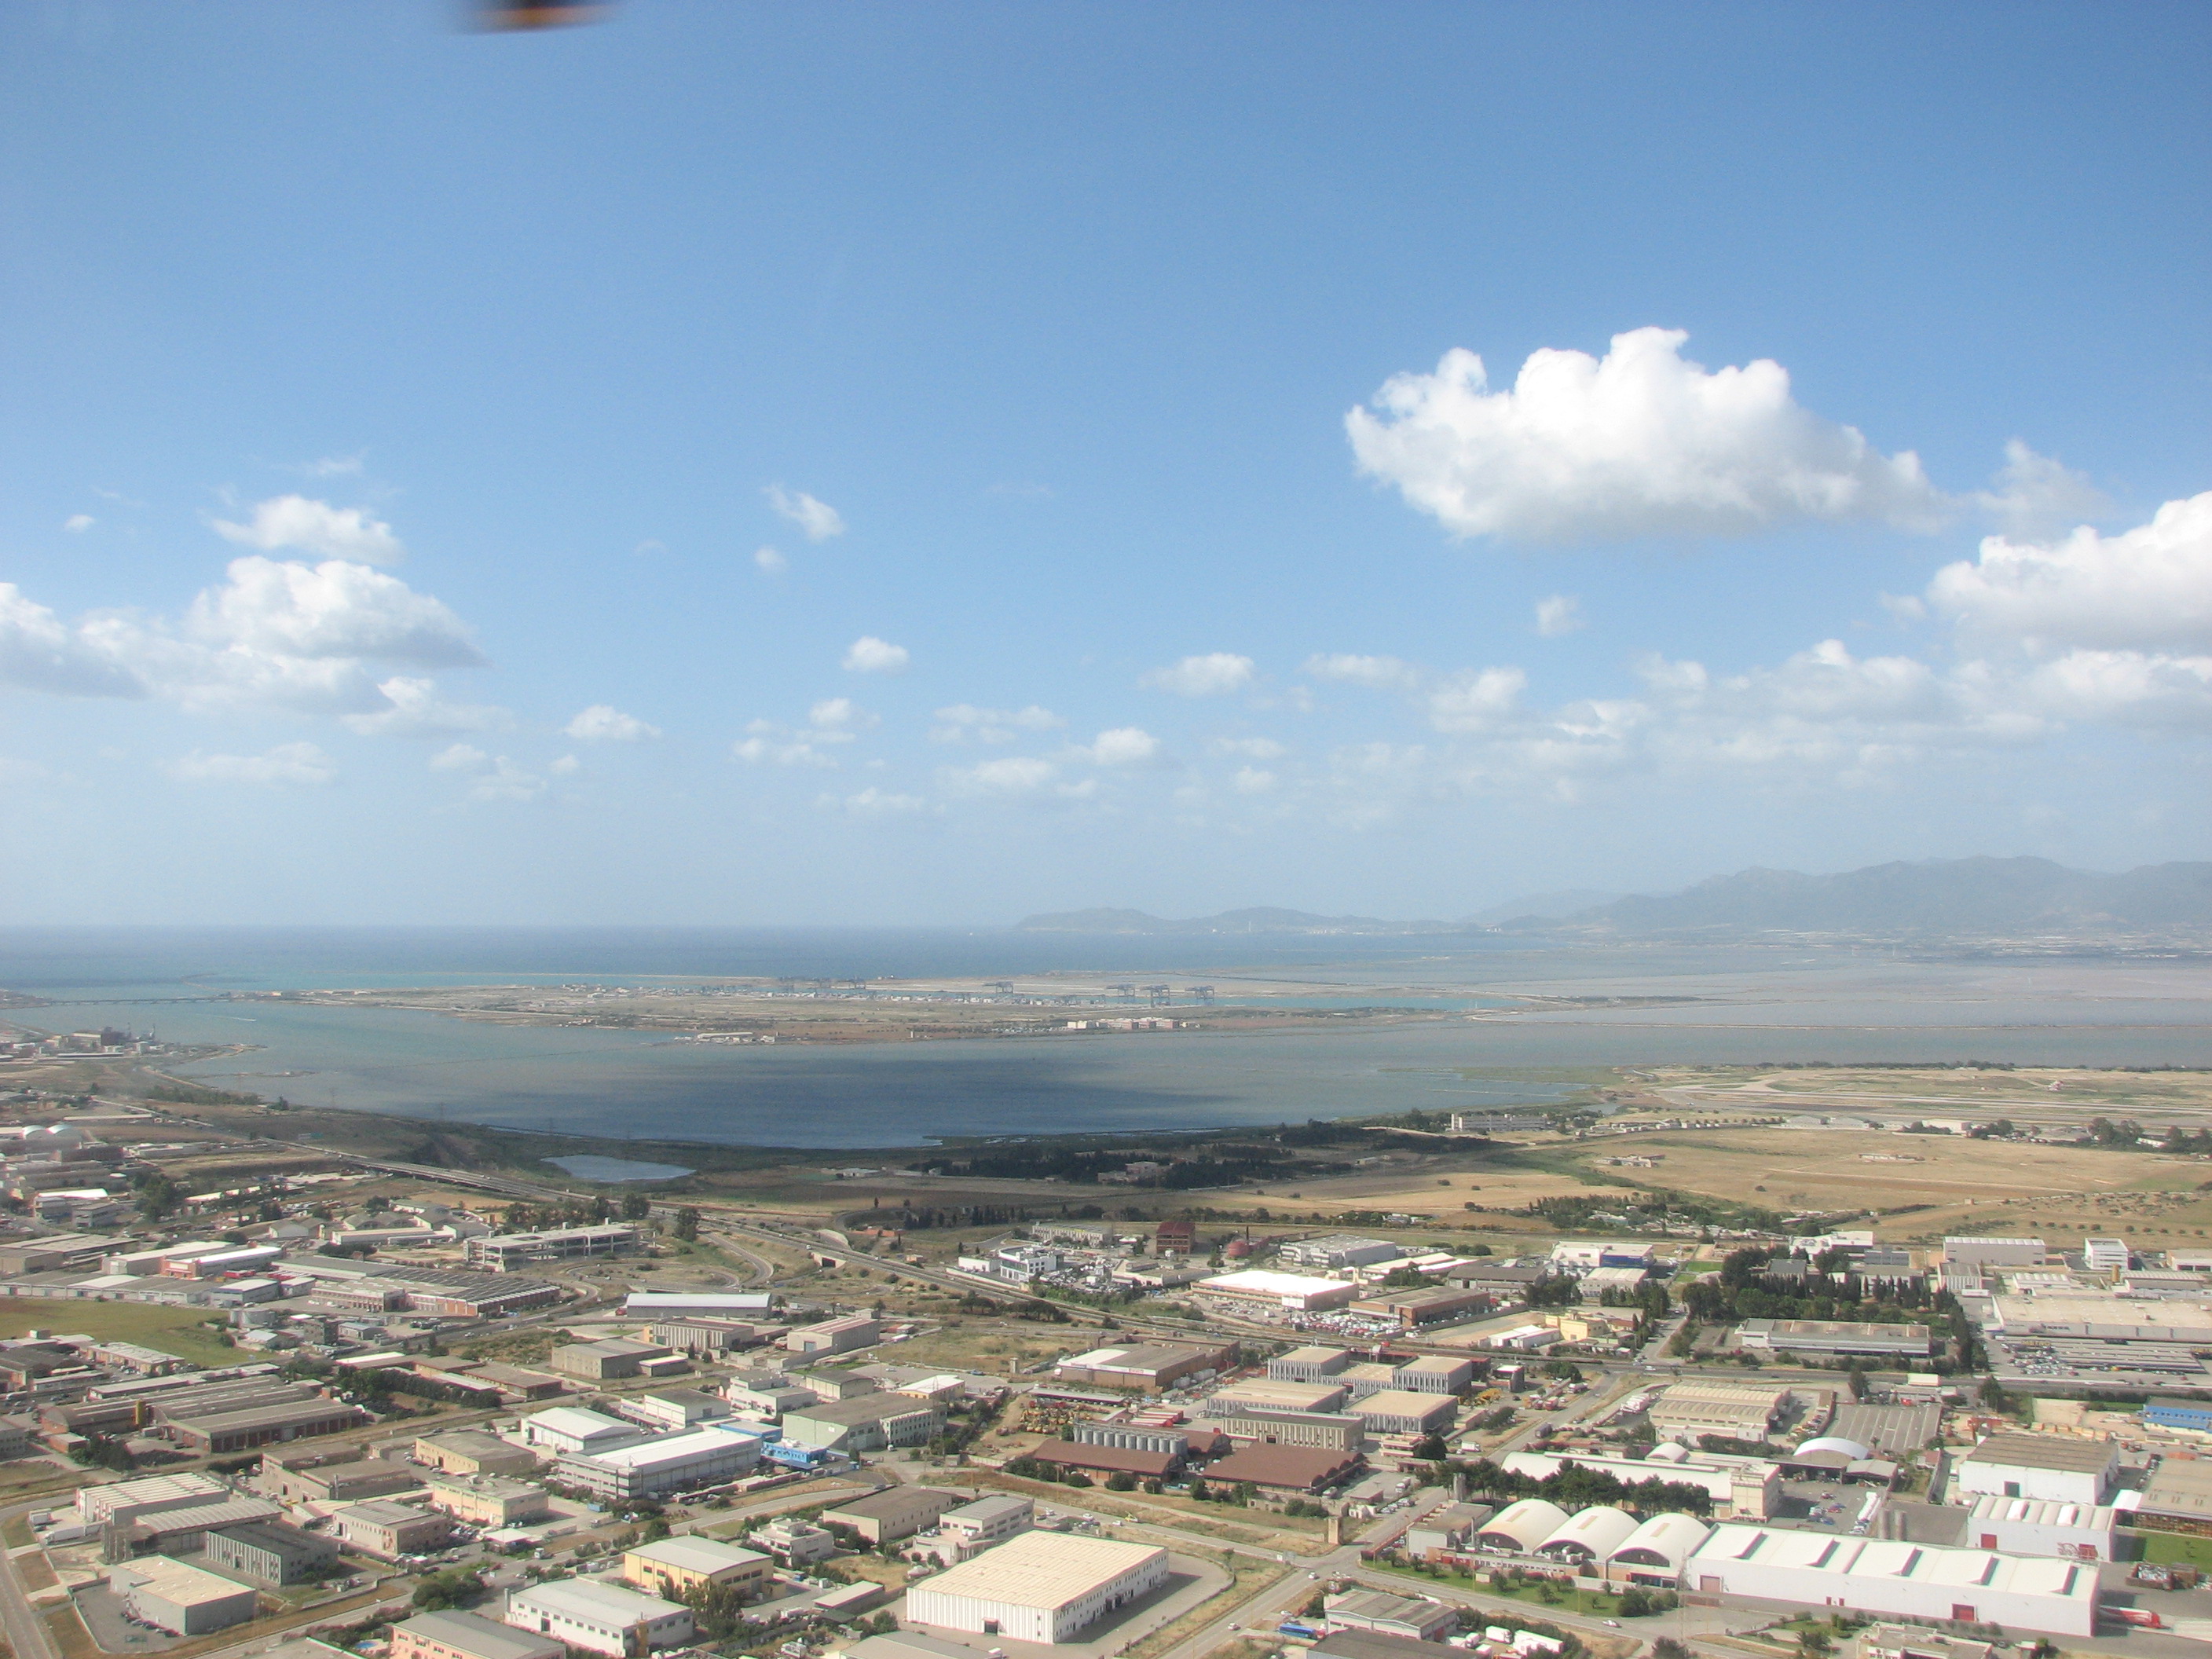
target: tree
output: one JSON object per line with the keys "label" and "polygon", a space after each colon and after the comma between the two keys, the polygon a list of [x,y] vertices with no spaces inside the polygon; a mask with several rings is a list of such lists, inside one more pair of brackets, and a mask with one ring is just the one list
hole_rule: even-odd
{"label": "tree", "polygon": [[621,1202],[620,1215],[623,1220],[629,1222],[640,1221],[647,1218],[651,1211],[651,1200],[642,1193],[631,1193],[624,1195]]}
{"label": "tree", "polygon": [[475,1569],[457,1565],[434,1573],[419,1581],[411,1596],[413,1607],[424,1611],[446,1610],[471,1602],[483,1593],[483,1585]]}
{"label": "tree", "polygon": [[1137,1486],[1136,1476],[1126,1471],[1117,1471],[1109,1475],[1105,1483],[1106,1489],[1114,1492],[1130,1492],[1135,1490]]}
{"label": "tree", "polygon": [[1413,1448],[1411,1455],[1416,1459],[1428,1461],[1440,1461],[1449,1457],[1449,1448],[1441,1435],[1432,1432],[1422,1438]]}
{"label": "tree", "polygon": [[684,1242],[696,1241],[700,1235],[701,1214],[697,1208],[687,1206],[679,1208],[677,1212],[672,1231],[675,1237]]}

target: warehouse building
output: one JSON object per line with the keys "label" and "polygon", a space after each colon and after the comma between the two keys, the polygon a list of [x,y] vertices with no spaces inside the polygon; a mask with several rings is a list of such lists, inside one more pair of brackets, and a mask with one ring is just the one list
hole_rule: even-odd
{"label": "warehouse building", "polygon": [[616,1380],[640,1375],[640,1367],[647,1361],[668,1358],[672,1351],[658,1345],[626,1339],[612,1339],[588,1343],[563,1345],[552,1350],[548,1362],[554,1370],[565,1375],[594,1380]]}
{"label": "warehouse building", "polygon": [[1267,1376],[1278,1382],[1322,1382],[1343,1372],[1352,1363],[1352,1356],[1346,1349],[1322,1346],[1304,1346],[1267,1361]]}
{"label": "warehouse building", "polygon": [[758,1597],[772,1582],[774,1563],[768,1554],[696,1535],[671,1537],[629,1547],[623,1555],[622,1576],[630,1585],[670,1600],[709,1586],[731,1588],[750,1600]]}
{"label": "warehouse building", "polygon": [[2112,1508],[1986,1495],[1977,1499],[1968,1515],[1962,1540],[1967,1546],[2004,1553],[2096,1561],[2113,1560],[2117,1515]]}
{"label": "warehouse building", "polygon": [[890,1447],[925,1445],[944,1425],[945,1414],[942,1407],[908,1395],[879,1394],[786,1409],[781,1424],[785,1441],[807,1448],[857,1455],[882,1450]]}
{"label": "warehouse building", "polygon": [[638,1425],[583,1407],[559,1407],[523,1419],[522,1429],[527,1443],[552,1455],[592,1455],[629,1445],[647,1437],[648,1431]]}
{"label": "warehouse building", "polygon": [[364,1457],[359,1448],[349,1446],[325,1453],[308,1451],[264,1454],[254,1480],[257,1489],[284,1504],[343,1504],[410,1490],[421,1484],[417,1472],[405,1464]]}
{"label": "warehouse building", "polygon": [[447,1515],[384,1500],[374,1500],[337,1510],[330,1516],[330,1531],[345,1543],[365,1553],[387,1559],[428,1552],[443,1547],[451,1538],[453,1524]]}
{"label": "warehouse building", "polygon": [[1234,1439],[1270,1444],[1340,1450],[1357,1450],[1370,1431],[1367,1418],[1340,1413],[1273,1411],[1251,1411],[1216,1419],[1221,1431]]}
{"label": "warehouse building", "polygon": [[787,1351],[799,1355],[826,1355],[854,1351],[872,1346],[881,1339],[881,1322],[865,1315],[851,1315],[794,1328],[784,1338]]}
{"label": "warehouse building", "polygon": [[1329,1629],[1361,1631],[1426,1643],[1437,1642],[1458,1626],[1458,1609],[1435,1601],[1365,1589],[1327,1595],[1323,1619]]}
{"label": "warehouse building", "polygon": [[1349,1399],[1355,1401],[1389,1389],[1394,1386],[1395,1366],[1376,1362],[1363,1362],[1351,1365],[1329,1381],[1342,1385],[1347,1391]]}
{"label": "warehouse building", "polygon": [[2139,1496],[2130,1522],[2138,1528],[2212,1535],[2212,1460],[2166,1457],[2154,1468]]}
{"label": "warehouse building", "polygon": [[1155,1427],[1139,1423],[1109,1422],[1079,1422],[1071,1425],[1064,1437],[1076,1444],[1126,1449],[1180,1456],[1188,1450],[1190,1437],[1184,1431],[1168,1427]]}
{"label": "warehouse building", "polygon": [[1415,1561],[1425,1560],[1432,1553],[1452,1553],[1464,1549],[1480,1527],[1495,1512],[1492,1506],[1457,1502],[1443,1506],[1412,1522],[1400,1540],[1406,1553]]}
{"label": "warehouse building", "polygon": [[241,1498],[228,1494],[222,1502],[143,1515],[125,1526],[111,1526],[106,1544],[111,1559],[120,1559],[135,1552],[179,1557],[201,1548],[204,1537],[212,1530],[275,1518],[282,1513],[278,1504],[259,1498]]}
{"label": "warehouse building", "polygon": [[259,1591],[213,1572],[157,1555],[108,1568],[108,1581],[126,1615],[178,1637],[210,1634],[254,1619],[258,1608]]}
{"label": "warehouse building", "polygon": [[750,1322],[705,1316],[655,1318],[650,1328],[651,1340],[672,1350],[693,1356],[720,1356],[747,1346],[759,1339],[759,1328]]}
{"label": "warehouse building", "polygon": [[2162,1398],[2150,1400],[2143,1407],[2141,1414],[2145,1423],[2153,1425],[2212,1434],[2212,1401]]}
{"label": "warehouse building", "polygon": [[1533,1555],[1538,1547],[1564,1527],[1571,1517],[1559,1506],[1540,1498],[1528,1498],[1515,1502],[1490,1519],[1477,1535],[1477,1547],[1489,1553]]}
{"label": "warehouse building", "polygon": [[1743,1349],[1814,1355],[1863,1355],[1891,1358],[1923,1358],[1935,1352],[1935,1339],[1929,1328],[1918,1325],[1764,1318],[1742,1321],[1735,1330],[1735,1346]]}
{"label": "warehouse building", "polygon": [[228,1498],[230,1490],[220,1481],[200,1473],[186,1473],[89,1486],[80,1491],[76,1498],[77,1512],[86,1524],[128,1523],[142,1516],[167,1510],[201,1506]]}
{"label": "warehouse building", "polygon": [[1029,1455],[1039,1462],[1061,1468],[1108,1475],[1127,1474],[1141,1480],[1163,1480],[1171,1477],[1185,1460],[1183,1451],[1152,1451],[1133,1446],[1086,1443],[1069,1439],[1050,1438],[1040,1443]]}
{"label": "warehouse building", "polygon": [[1715,1382],[1690,1382],[1670,1384],[1648,1411],[1649,1422],[1656,1437],[1693,1443],[1698,1437],[1708,1434],[1753,1442],[1765,1440],[1789,1398],[1789,1389]]}
{"label": "warehouse building", "polygon": [[1372,1395],[1351,1406],[1349,1413],[1364,1419],[1374,1434],[1425,1435],[1449,1428],[1454,1419],[1456,1404],[1451,1395],[1414,1392],[1393,1389]]}
{"label": "warehouse building", "polygon": [[1453,1395],[1458,1395],[1471,1386],[1476,1372],[1474,1360],[1443,1355],[1424,1355],[1399,1366],[1393,1374],[1393,1386],[1401,1390]]}
{"label": "warehouse building", "polygon": [[556,1471],[559,1480],[581,1487],[600,1500],[635,1500],[724,1483],[748,1474],[759,1463],[763,1443],[759,1437],[719,1428],[708,1428],[681,1435],[660,1436],[602,1452],[564,1455],[557,1461]]}
{"label": "warehouse building", "polygon": [[817,1517],[823,1525],[848,1528],[871,1545],[877,1546],[909,1537],[935,1524],[940,1516],[963,1505],[966,1500],[961,1493],[916,1486],[884,1489],[825,1510]]}
{"label": "warehouse building", "polygon": [[1045,1644],[1068,1643],[1103,1615],[1164,1586],[1170,1575],[1167,1552],[1151,1546],[1030,1532],[908,1589],[906,1615],[915,1622],[988,1636]]}
{"label": "warehouse building", "polygon": [[433,1508],[471,1524],[495,1528],[533,1522],[550,1514],[550,1497],[544,1488],[534,1483],[497,1475],[440,1475],[428,1480],[427,1503]]}
{"label": "warehouse building", "polygon": [[1031,1498],[1010,1495],[989,1496],[946,1512],[938,1522],[939,1529],[969,1550],[978,1550],[998,1544],[1033,1528],[1036,1507]]}
{"label": "warehouse building", "polygon": [[1722,1595],[1893,1617],[1999,1626],[2039,1632],[2089,1637],[2094,1631],[2098,1583],[2095,1565],[1893,1540],[1842,1537],[1728,1523],[1717,1528],[1686,1563],[1681,1587],[1697,1595]]}
{"label": "warehouse building", "polygon": [[1604,1575],[1609,1582],[1646,1587],[1673,1588],[1678,1584],[1686,1563],[1712,1532],[1710,1524],[1684,1512],[1666,1512],[1650,1516],[1607,1557]]}
{"label": "warehouse building", "polygon": [[612,1401],[613,1410],[628,1419],[636,1421],[658,1432],[675,1432],[727,1419],[734,1413],[729,1403],[702,1390],[691,1389],[671,1389],[654,1393],[619,1398]]}
{"label": "warehouse building", "polygon": [[1235,1345],[1207,1346],[1165,1343],[1148,1343],[1127,1346],[1098,1348],[1058,1362],[1054,1375],[1073,1383],[1136,1390],[1162,1390],[1190,1376],[1225,1371],[1234,1364]]}
{"label": "warehouse building", "polygon": [[1425,1325],[1443,1323],[1488,1310],[1495,1303],[1488,1291],[1475,1287],[1440,1285],[1406,1289],[1395,1289],[1358,1297],[1349,1304],[1349,1311],[1373,1319],[1388,1321],[1407,1331]]}
{"label": "warehouse building", "polygon": [[1235,1306],[1259,1311],[1316,1312],[1346,1306],[1359,1294],[1359,1286],[1335,1280],[1264,1270],[1245,1270],[1199,1280],[1193,1290]]}
{"label": "warehouse building", "polygon": [[417,1614],[392,1626],[389,1659],[568,1659],[562,1642],[534,1637],[466,1612],[450,1611]]}
{"label": "warehouse building", "polygon": [[460,1431],[416,1438],[411,1454],[416,1462],[446,1474],[462,1475],[493,1474],[514,1476],[533,1473],[540,1460],[532,1453],[489,1433]]}
{"label": "warehouse building", "polygon": [[333,1539],[273,1521],[231,1526],[206,1534],[202,1547],[209,1565],[264,1585],[282,1586],[301,1582],[336,1563],[340,1553]]}
{"label": "warehouse building", "polygon": [[1398,1260],[1407,1254],[1400,1245],[1388,1241],[1346,1234],[1338,1234],[1284,1243],[1276,1249],[1277,1259],[1288,1267],[1326,1270],[1334,1270]]}
{"label": "warehouse building", "polygon": [[1340,1484],[1358,1472],[1363,1461],[1358,1451],[1257,1443],[1245,1445],[1206,1467],[1206,1480],[1232,1486],[1247,1483],[1264,1491],[1284,1495],[1312,1494]]}
{"label": "warehouse building", "polygon": [[1956,1462],[1954,1477],[1959,1491],[1972,1494],[2031,1498],[2094,1506],[2106,1503],[2117,1480],[2121,1456],[2117,1441],[2024,1432],[2001,1432],[1989,1437]]}
{"label": "warehouse building", "polygon": [[1601,1505],[1584,1508],[1569,1518],[1537,1546],[1534,1554],[1586,1567],[1605,1561],[1638,1530],[1638,1522],[1626,1511],[1614,1507]]}
{"label": "warehouse building", "polygon": [[537,1584],[509,1593],[504,1620],[505,1624],[616,1659],[635,1659],[652,1650],[688,1645],[696,1631],[691,1611],[679,1604],[621,1587],[584,1579],[570,1578]]}
{"label": "warehouse building", "polygon": [[643,1248],[643,1236],[636,1227],[620,1224],[600,1225],[471,1238],[466,1244],[467,1261],[501,1274],[539,1263],[631,1254]]}
{"label": "warehouse building", "polygon": [[1233,1417],[1251,1411],[1297,1412],[1334,1412],[1343,1404],[1351,1389],[1341,1381],[1307,1383],[1255,1378],[1231,1384],[1216,1392],[1203,1403],[1203,1414],[1210,1418]]}
{"label": "warehouse building", "polygon": [[1947,1267],[1957,1268],[2013,1267],[2034,1267],[2042,1266],[2048,1252],[2044,1240],[2038,1238],[1960,1236],[1945,1237],[1942,1243],[1942,1261]]}
{"label": "warehouse building", "polygon": [[369,1414],[360,1407],[327,1398],[250,1410],[234,1411],[206,1417],[175,1419],[166,1425],[166,1435],[188,1454],[207,1455],[232,1453],[269,1444],[335,1433],[373,1421]]}

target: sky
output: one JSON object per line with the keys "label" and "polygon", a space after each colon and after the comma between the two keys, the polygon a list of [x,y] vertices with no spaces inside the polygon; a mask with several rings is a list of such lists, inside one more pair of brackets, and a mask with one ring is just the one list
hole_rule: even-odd
{"label": "sky", "polygon": [[2100,870],[2203,856],[2212,700],[2211,11],[2200,5],[768,5],[628,0],[590,27],[477,33],[447,3],[46,3],[0,12],[0,922],[982,924],[1101,904],[1182,916],[1249,905],[1438,918],[1561,887],[1662,892],[1723,871],[2027,853]]}

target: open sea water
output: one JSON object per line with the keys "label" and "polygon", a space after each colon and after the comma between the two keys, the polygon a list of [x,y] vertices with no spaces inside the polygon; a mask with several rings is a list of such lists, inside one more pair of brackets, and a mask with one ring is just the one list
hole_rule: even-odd
{"label": "open sea water", "polygon": [[[1489,934],[1401,938],[1089,936],[997,930],[729,929],[0,929],[0,986],[53,1005],[0,1012],[0,1025],[64,1030],[109,1024],[196,1044],[252,1044],[246,1051],[180,1069],[204,1081],[311,1104],[605,1136],[828,1148],[914,1146],[943,1136],[1182,1128],[1544,1103],[1574,1092],[1570,1070],[1638,1064],[1998,1060],[2023,1064],[2212,1066],[2212,968],[2090,961],[2010,963],[1906,962],[1877,952],[1765,948],[1574,947]],[[1193,975],[1246,969],[1331,986],[1303,1004],[1482,1010],[1437,1024],[1246,1033],[1212,1031],[851,1045],[742,1047],[676,1042],[658,1033],[480,1024],[411,1011],[226,1003],[221,991],[745,977],[988,976],[1066,970]],[[1683,999],[1657,1007],[1587,1006],[1532,1013],[1497,1013],[1504,992]]]}

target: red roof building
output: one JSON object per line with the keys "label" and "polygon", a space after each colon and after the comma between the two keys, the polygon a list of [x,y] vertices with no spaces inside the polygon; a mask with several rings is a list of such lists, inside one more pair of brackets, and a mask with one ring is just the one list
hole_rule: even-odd
{"label": "red roof building", "polygon": [[1334,1484],[1358,1470],[1363,1462],[1359,1452],[1255,1443],[1207,1466],[1204,1475],[1208,1481],[1231,1484],[1249,1483],[1258,1487],[1286,1492],[1308,1493]]}
{"label": "red roof building", "polygon": [[1043,1441],[1029,1455],[1038,1461],[1064,1468],[1113,1474],[1124,1473],[1146,1479],[1164,1479],[1175,1469],[1181,1460],[1171,1453],[1157,1453],[1129,1448],[1083,1444],[1056,1438]]}

